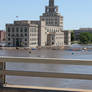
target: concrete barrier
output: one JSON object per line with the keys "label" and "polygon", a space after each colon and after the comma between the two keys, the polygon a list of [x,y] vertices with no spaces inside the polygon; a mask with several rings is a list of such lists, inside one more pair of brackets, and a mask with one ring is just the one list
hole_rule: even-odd
{"label": "concrete barrier", "polygon": [[[21,88],[23,89],[19,88],[0,88],[0,92],[75,92],[73,91],[57,91],[45,90],[33,89],[25,89]],[[76,92],[78,92],[77,90]]]}

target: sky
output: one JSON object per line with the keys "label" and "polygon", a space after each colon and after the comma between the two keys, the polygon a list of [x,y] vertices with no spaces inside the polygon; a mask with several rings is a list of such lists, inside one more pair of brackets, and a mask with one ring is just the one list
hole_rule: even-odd
{"label": "sky", "polygon": [[[39,16],[41,16],[45,11],[45,6],[48,5],[48,1],[50,0],[0,0],[0,28],[1,30],[5,30],[5,24],[9,23],[13,23],[14,20],[39,20]],[[92,28],[92,0],[55,0],[55,5],[58,5],[59,7],[59,13],[61,13],[61,14],[64,18],[64,29],[66,30],[70,30],[82,28]],[[19,16],[17,19],[16,16]]]}

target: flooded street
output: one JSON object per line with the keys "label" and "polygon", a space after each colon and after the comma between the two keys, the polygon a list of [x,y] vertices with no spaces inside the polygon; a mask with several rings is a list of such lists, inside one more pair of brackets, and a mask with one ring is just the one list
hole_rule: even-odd
{"label": "flooded street", "polygon": [[[6,81],[11,84],[27,85],[36,86],[45,86],[50,87],[67,88],[71,88],[88,89],[92,89],[92,81],[84,80],[80,80],[66,79],[46,78],[38,78],[28,77],[12,76],[7,76],[7,80]],[[62,50],[57,50],[45,49],[42,49],[38,50],[32,50],[30,54],[29,51],[25,50],[0,50],[0,56],[6,56],[23,57],[32,57],[49,58],[53,58],[70,59],[90,59],[91,61],[92,57],[92,53],[91,49],[90,51],[78,51]],[[26,63],[28,64],[20,63],[7,63],[6,68],[6,69],[11,70],[11,69],[13,70],[17,70],[32,71],[49,72],[67,73],[71,73],[86,74],[92,74],[92,66],[81,66],[77,65],[79,66],[73,65],[60,65],[48,64],[50,65],[46,64],[32,64]]]}

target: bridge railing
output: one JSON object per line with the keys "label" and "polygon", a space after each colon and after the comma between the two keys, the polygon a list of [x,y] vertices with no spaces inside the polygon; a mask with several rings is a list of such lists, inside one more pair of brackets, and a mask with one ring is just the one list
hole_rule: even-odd
{"label": "bridge railing", "polygon": [[[12,62],[16,63],[14,62],[19,63],[30,63],[45,64],[60,64],[75,65],[79,65],[84,66],[84,65],[88,66],[92,66],[92,61],[90,60],[67,60],[48,58],[50,59],[40,58],[36,58],[20,57],[0,57],[0,85],[4,87],[4,86],[11,87],[15,87],[14,85],[5,84],[5,77],[6,75],[17,76],[21,76],[32,77],[36,77],[51,78],[58,78],[71,79],[75,79],[88,80],[92,80],[92,74],[78,74],[68,73],[64,73],[48,72],[42,72],[30,71],[26,71],[10,70],[6,70],[5,65],[6,67],[6,62],[10,62],[14,63]],[[51,91],[51,89],[55,90],[55,88],[38,87],[35,87],[35,89],[37,88],[44,89],[42,88],[46,89],[50,89]],[[16,87],[24,88],[31,88],[33,87],[24,86],[20,86],[22,85],[18,86],[16,84]],[[61,90],[58,88],[56,88],[56,90]],[[72,90],[74,91],[75,90],[76,92],[75,88],[74,90],[72,88],[71,91]],[[64,89],[69,91],[70,89]],[[83,91],[82,89],[82,92],[86,92],[88,91]],[[78,92],[79,90],[77,89]],[[92,92],[92,90],[90,91],[91,92]],[[61,89],[62,91],[62,88]]]}

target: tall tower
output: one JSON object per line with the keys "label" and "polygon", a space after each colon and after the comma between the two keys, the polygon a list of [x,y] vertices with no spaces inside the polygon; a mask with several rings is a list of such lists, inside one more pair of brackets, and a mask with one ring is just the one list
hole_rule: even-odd
{"label": "tall tower", "polygon": [[61,15],[58,11],[58,5],[57,7],[54,3],[55,0],[49,0],[49,2],[48,6],[45,7],[45,14],[44,12],[42,16],[40,16],[41,25],[42,24],[43,24],[44,21],[45,26],[44,24],[44,26],[42,25],[42,26],[40,30],[41,36],[40,34],[41,38],[41,42],[40,40],[41,45],[45,45],[44,44],[48,46],[64,46],[64,39],[63,24],[63,16],[61,16]]}
{"label": "tall tower", "polygon": [[49,2],[48,6],[45,7],[45,14],[44,12],[42,16],[40,16],[40,20],[44,20],[47,26],[57,26],[62,28],[63,30],[63,15],[62,17],[58,11],[58,5],[57,7],[54,3],[55,0],[49,0]]}
{"label": "tall tower", "polygon": [[49,6],[54,6],[54,0],[49,0]]}
{"label": "tall tower", "polygon": [[54,0],[49,0],[49,12],[54,12]]}

